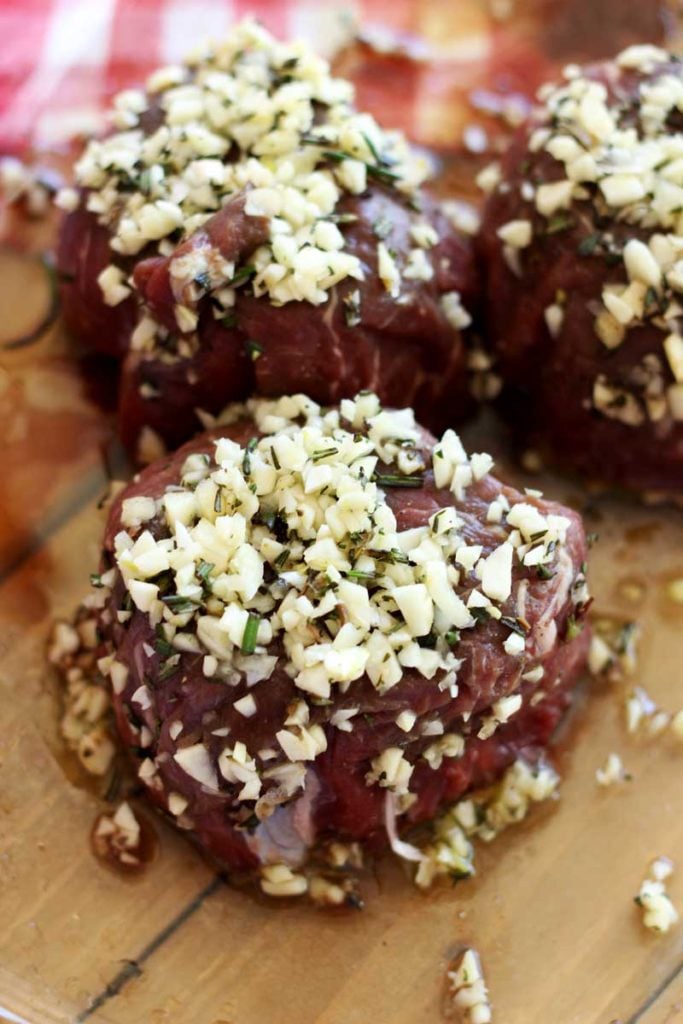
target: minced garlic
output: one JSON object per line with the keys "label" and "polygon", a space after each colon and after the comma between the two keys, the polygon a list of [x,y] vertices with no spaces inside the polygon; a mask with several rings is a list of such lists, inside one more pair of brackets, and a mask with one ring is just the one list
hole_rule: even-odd
{"label": "minced garlic", "polygon": [[50,210],[50,199],[51,185],[42,177],[40,169],[26,165],[15,157],[8,156],[0,158],[0,193],[9,205],[21,202],[25,204],[25,209],[30,216],[38,218],[44,216]]}
{"label": "minced garlic", "polygon": [[609,754],[603,767],[596,770],[596,781],[600,786],[607,787],[620,782],[631,779],[631,775],[626,771],[620,756],[614,752]]}
{"label": "minced garlic", "polygon": [[649,876],[642,882],[638,894],[634,899],[636,904],[643,910],[643,923],[647,928],[660,934],[668,932],[678,921],[679,915],[666,891],[665,881],[673,873],[673,864],[668,858],[660,857],[651,864]]}
{"label": "minced garlic", "polygon": [[110,699],[105,677],[116,676],[117,672],[112,659],[96,661],[96,649],[99,643],[97,629],[97,612],[104,600],[114,579],[112,571],[103,576],[95,575],[93,579],[94,592],[86,599],[89,605],[74,625],[60,621],[54,624],[48,652],[49,661],[59,670],[63,680],[63,705],[60,723],[60,732],[68,748],[76,754],[82,766],[90,775],[100,778],[106,777],[111,768],[116,752],[110,721]]}
{"label": "minced garlic", "polygon": [[627,695],[624,703],[627,731],[631,734],[641,733],[651,737],[659,736],[670,726],[672,717],[670,713],[659,708],[642,687],[634,687]]}
{"label": "minced garlic", "polygon": [[463,1014],[463,1020],[470,1024],[490,1024],[492,1017],[491,1007],[479,957],[474,949],[466,949],[456,967],[448,971],[449,992],[453,1008]]}
{"label": "minced garlic", "polygon": [[533,767],[519,758],[505,773],[498,783],[488,791],[473,794],[460,801],[433,822],[434,841],[423,850],[415,877],[415,883],[422,888],[428,888],[437,876],[449,875],[456,879],[474,875],[474,850],[471,840],[476,837],[488,843],[508,827],[523,820],[534,803],[542,802],[556,795],[559,777],[553,768],[544,761]]}
{"label": "minced garlic", "polygon": [[124,800],[113,813],[101,815],[96,824],[92,838],[94,850],[101,858],[116,862],[123,868],[134,869],[142,866],[141,853],[141,826],[130,805]]}
{"label": "minced garlic", "polygon": [[[462,523],[453,504],[436,510],[426,525],[401,531],[386,495],[391,489],[421,487],[430,462],[438,488],[449,489],[458,500],[493,467],[489,455],[467,455],[457,435],[449,429],[430,452],[410,410],[383,410],[376,396],[366,392],[328,412],[302,395],[272,401],[253,399],[241,412],[254,418],[254,436],[244,447],[226,437],[215,440],[212,454],[195,453],[186,458],[179,482],[157,500],[141,495],[125,500],[115,546],[116,563],[135,608],[147,615],[166,648],[163,672],[173,673],[183,652],[200,653],[211,678],[235,683],[245,676],[250,692],[235,702],[235,710],[246,718],[259,714],[261,696],[256,684],[270,677],[278,660],[269,651],[273,643],[281,644],[283,664],[301,695],[276,733],[279,757],[297,767],[318,757],[328,747],[324,728],[310,717],[311,705],[325,704],[363,676],[382,694],[393,688],[410,668],[457,697],[459,634],[492,617],[514,630],[504,642],[508,656],[524,659],[524,620],[506,619],[500,609],[511,595],[514,565],[542,568],[560,557],[569,522],[564,516],[542,513],[531,497],[513,504],[497,500],[497,543],[489,550],[463,542]],[[225,780],[240,786],[240,800],[261,799],[261,774],[253,752],[228,741],[217,765]],[[388,747],[374,759],[366,779],[405,799],[414,767],[399,747]],[[436,722],[423,723],[422,734],[440,736],[423,754],[432,767],[463,752],[462,737]],[[204,747],[198,743],[174,754],[184,771],[212,790],[219,780]],[[522,697],[514,693],[497,700],[481,726],[487,736],[521,709]],[[344,732],[353,731],[357,707],[332,711],[330,724]],[[417,718],[406,710],[399,716],[398,727],[409,733]],[[115,689],[126,684],[114,659],[109,667]],[[130,698],[144,708],[150,704],[145,684]],[[164,535],[153,534],[147,524],[165,519]],[[295,788],[303,784],[303,769],[286,781]]]}

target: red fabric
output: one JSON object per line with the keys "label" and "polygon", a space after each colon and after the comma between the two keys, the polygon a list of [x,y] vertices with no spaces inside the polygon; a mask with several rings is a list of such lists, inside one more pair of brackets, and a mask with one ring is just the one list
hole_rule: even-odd
{"label": "red fabric", "polygon": [[[150,71],[161,64],[178,61],[186,51],[206,37],[220,35],[244,15],[253,14],[281,38],[305,35],[323,49],[339,32],[341,4],[321,0],[0,0],[0,153],[20,152],[28,145],[52,145],[63,142],[77,134],[98,129],[107,99],[120,89],[139,84]],[[354,6],[363,23],[384,24],[398,29],[419,28],[419,0],[364,0]]]}
{"label": "red fabric", "polygon": [[[388,31],[396,37],[423,40],[429,62],[411,61],[395,53],[370,59],[361,46],[344,53],[339,72],[356,82],[358,105],[371,110],[385,126],[399,127],[422,144],[446,147],[459,139],[463,127],[473,119],[468,97],[479,87],[529,95],[565,61],[597,59],[633,42],[661,42],[665,22],[661,0],[644,0],[631,4],[617,0],[555,0],[516,0],[513,15],[499,23],[484,0],[0,0],[0,153],[19,152],[28,144],[51,146],[102,126],[102,112],[113,92],[142,83],[149,72],[161,64],[176,62],[202,39],[223,35],[238,19],[252,13],[280,38],[305,37],[327,57],[344,41],[344,13],[363,29]],[[614,32],[588,31],[599,10],[600,26],[609,25]]]}

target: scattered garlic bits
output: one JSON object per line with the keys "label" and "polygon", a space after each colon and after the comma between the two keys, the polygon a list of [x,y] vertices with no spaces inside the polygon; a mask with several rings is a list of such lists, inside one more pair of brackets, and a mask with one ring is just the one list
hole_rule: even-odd
{"label": "scattered garlic bits", "polygon": [[666,891],[665,881],[673,873],[673,864],[667,857],[659,857],[651,865],[648,877],[642,882],[638,894],[634,899],[636,904],[642,909],[644,926],[653,931],[660,934],[668,932],[678,921],[679,917],[678,913]]}
{"label": "scattered garlic bits", "polygon": [[101,814],[96,822],[92,834],[92,843],[94,852],[99,859],[117,866],[125,871],[136,871],[144,866],[142,851],[143,836],[140,824],[131,806],[124,800],[112,814]]}
{"label": "scattered garlic bits", "polygon": [[656,703],[642,687],[635,686],[627,694],[624,701],[624,706],[626,721],[626,727],[629,734],[644,736],[650,738],[659,737],[672,726],[672,717],[670,713],[658,707]]}
{"label": "scattered garlic bits", "polygon": [[627,730],[629,734],[646,739],[656,739],[661,737],[668,732],[675,741],[679,743],[683,740],[683,709],[673,713],[661,708],[657,704],[642,687],[637,686],[629,690],[624,699],[624,710]]}
{"label": "scattered garlic bits", "polygon": [[37,218],[43,217],[49,212],[51,195],[54,191],[53,182],[49,180],[50,175],[26,164],[14,157],[2,157],[0,161],[0,197],[6,201],[8,205],[23,203],[29,216]]}
{"label": "scattered garlic bits", "polygon": [[[261,889],[266,895],[277,898],[305,897],[318,906],[328,908],[345,907],[355,909],[362,909],[363,901],[358,891],[356,877],[351,871],[362,866],[362,858],[355,857],[351,860],[345,856],[337,863],[333,863],[328,857],[328,864],[307,865],[296,871],[284,863],[264,864],[259,870]],[[344,844],[334,844],[341,850],[348,849]]]}
{"label": "scattered garlic bits", "polygon": [[[109,656],[98,658],[99,640],[97,614],[107,590],[102,578],[97,576],[93,578],[96,588],[88,596],[74,624],[63,622],[55,622],[48,648],[48,659],[59,671],[63,682],[62,697],[63,704],[60,722],[61,734],[68,748],[75,753],[87,774],[103,779],[110,775],[116,752],[111,725],[111,706],[108,677],[113,659]],[[113,570],[107,575],[112,582],[115,575]]]}
{"label": "scattered garlic bits", "polygon": [[[532,220],[541,236],[576,230],[579,235],[578,258],[597,259],[622,267],[622,280],[605,284],[596,307],[595,332],[608,350],[623,344],[629,330],[645,323],[654,325],[662,334],[661,353],[645,355],[638,367],[639,395],[599,374],[594,381],[592,404],[604,416],[635,427],[649,421],[683,420],[683,336],[680,329],[681,299],[683,292],[683,133],[672,126],[672,116],[678,117],[683,95],[683,67],[680,60],[655,46],[632,46],[618,55],[614,63],[585,71],[573,64],[565,69],[561,85],[544,85],[538,93],[541,105],[529,143],[532,154],[548,153],[554,160],[552,180],[538,181],[533,168],[522,186],[523,197],[529,202],[529,219],[512,221],[499,229],[508,263],[517,274],[524,249],[531,243]],[[562,329],[563,302],[546,308],[546,322],[553,337]],[[597,225],[589,235],[582,226],[589,220]],[[586,215],[586,202],[594,208],[589,219]],[[556,179],[556,167],[563,175]]]}
{"label": "scattered garlic bits", "polygon": [[493,1018],[479,955],[471,948],[466,950],[455,967],[447,972],[447,976],[451,1008],[462,1016],[459,1018],[468,1024],[490,1024]]}
{"label": "scattered garlic bits", "polygon": [[[192,453],[183,466],[180,485],[169,487],[158,503],[143,494],[123,501],[114,557],[133,605],[147,616],[167,649],[160,668],[167,679],[179,664],[181,651],[202,654],[205,675],[234,684],[245,677],[251,692],[235,708],[247,718],[259,714],[259,681],[268,679],[280,659],[302,696],[276,734],[281,756],[293,763],[312,761],[328,746],[324,727],[310,721],[310,702],[323,707],[363,676],[382,694],[394,687],[410,669],[457,697],[459,635],[494,617],[510,630],[504,641],[507,656],[525,658],[524,624],[503,617],[500,606],[511,596],[513,564],[543,568],[560,556],[569,521],[523,501],[500,508],[501,496],[491,501],[499,514],[499,544],[487,553],[479,546],[466,543],[455,505],[438,508],[425,525],[401,531],[386,495],[394,488],[421,488],[431,468],[438,488],[450,490],[457,501],[493,467],[489,455],[466,455],[458,436],[449,429],[431,451],[410,410],[383,410],[375,394],[364,393],[327,412],[302,394],[273,401],[253,399],[242,412],[254,422],[254,436],[243,447],[229,439],[216,440],[213,455]],[[389,747],[373,760],[366,780],[407,799],[413,767],[399,747]],[[229,743],[218,764],[226,780],[243,784],[239,799],[258,800],[262,784],[252,753]],[[463,752],[462,736],[451,734],[437,738],[424,754],[431,764]],[[513,697],[496,701],[486,735],[517,713],[521,701]],[[206,751],[190,747],[181,751],[185,770],[199,778],[206,766]],[[330,725],[344,731],[354,731],[354,709],[330,710]]]}
{"label": "scattered garlic bits", "polygon": [[593,619],[591,639],[588,658],[588,666],[592,675],[598,678],[604,678],[612,682],[619,682],[635,674],[638,668],[638,659],[641,630],[637,622],[598,617]]}
{"label": "scattered garlic bits", "polygon": [[[225,312],[233,305],[235,288],[248,288],[277,305],[299,300],[321,305],[334,285],[345,278],[363,279],[361,260],[345,250],[343,225],[356,217],[337,210],[344,197],[362,194],[372,181],[399,190],[409,200],[427,173],[427,162],[412,152],[401,134],[382,130],[371,116],[353,109],[353,85],[330,75],[329,65],[301,42],[278,43],[258,22],[248,19],[238,24],[224,40],[198,50],[182,65],[162,68],[147,78],[146,91],[128,90],[115,97],[113,117],[115,133],[90,143],[76,166],[76,180],[87,192],[87,206],[112,233],[113,264],[144,251],[168,255],[237,193],[246,193],[246,214],[268,218],[270,238],[240,267],[228,262],[209,246],[171,262],[173,285],[191,290],[193,301],[209,292]],[[108,303],[124,300],[123,283],[110,274],[100,282]],[[436,242],[432,236],[420,238],[412,252],[413,277],[423,271],[424,251]],[[179,332],[193,332],[197,315],[181,304],[176,310]],[[385,281],[392,295],[401,282],[397,267]],[[143,125],[150,120],[162,122],[147,135]],[[150,333],[143,319],[140,333]]]}
{"label": "scattered garlic bits", "polygon": [[428,888],[438,876],[449,876],[455,880],[475,875],[473,838],[489,842],[511,825],[524,820],[533,804],[543,802],[556,796],[560,779],[556,771],[545,761],[532,765],[519,758],[491,790],[476,793],[460,801],[433,822],[434,841],[422,851],[422,859],[418,865],[414,882],[421,888]]}
{"label": "scattered garlic bits", "polygon": [[626,781],[630,781],[632,777],[625,769],[621,758],[617,753],[613,752],[609,754],[603,767],[598,769],[595,774],[598,785],[604,787],[608,787]]}

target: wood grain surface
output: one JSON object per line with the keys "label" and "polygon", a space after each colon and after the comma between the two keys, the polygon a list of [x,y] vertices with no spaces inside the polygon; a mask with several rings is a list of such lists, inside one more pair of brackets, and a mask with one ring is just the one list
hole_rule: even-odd
{"label": "wood grain surface", "polygon": [[[467,944],[479,949],[498,1024],[669,1024],[683,1021],[683,924],[662,938],[645,931],[633,899],[653,857],[666,854],[678,864],[668,890],[683,910],[683,745],[670,738],[638,741],[625,732],[623,701],[627,686],[637,682],[667,711],[683,708],[683,610],[666,596],[666,582],[683,575],[683,513],[588,495],[567,481],[533,477],[534,485],[585,510],[588,528],[599,532],[590,574],[598,614],[641,623],[642,642],[637,674],[630,684],[586,683],[558,744],[563,795],[490,845],[477,847],[477,878],[419,893],[398,863],[388,858],[377,867],[365,911],[347,914],[324,913],[304,904],[272,905],[228,886],[180,836],[155,819],[159,854],[141,877],[126,880],[104,869],[91,854],[88,831],[103,805],[81,782],[58,740],[56,683],[45,666],[45,643],[54,617],[67,617],[83,595],[88,573],[96,566],[102,515],[95,507],[111,473],[124,471],[109,415],[92,399],[93,378],[58,324],[37,345],[0,355],[0,480],[0,1018],[40,1024],[88,1021],[98,1024],[427,1024],[442,1020],[445,966]],[[414,25],[446,49],[490,31],[485,5],[469,0],[459,4],[414,4]],[[34,265],[14,263],[0,275],[2,308],[46,301]],[[547,4],[535,3],[516,22],[519,46],[551,47],[550,23],[538,21]],[[619,752],[634,781],[603,790],[594,775],[611,751]],[[452,142],[466,118],[437,67],[434,90],[453,110]],[[473,429],[478,445],[504,448],[504,435],[487,420]],[[642,587],[642,599],[630,602],[622,584],[636,582]],[[360,80],[367,71],[357,53],[350,59]],[[510,469],[507,476],[530,483]]]}

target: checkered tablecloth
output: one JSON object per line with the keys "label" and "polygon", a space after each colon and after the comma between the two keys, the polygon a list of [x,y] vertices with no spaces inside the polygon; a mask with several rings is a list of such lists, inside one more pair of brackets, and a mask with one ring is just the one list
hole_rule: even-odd
{"label": "checkered tablecloth", "polygon": [[491,46],[486,0],[0,0],[0,153],[21,153],[28,145],[51,146],[102,127],[102,113],[111,95],[120,89],[139,84],[154,67],[181,59],[200,40],[219,36],[244,15],[254,15],[281,38],[305,37],[328,57],[351,35],[350,26],[393,33],[394,38],[429,37],[432,60],[406,78],[399,69],[391,81],[372,73],[367,95],[360,93],[383,122],[405,128],[433,122],[445,84],[447,91],[474,67],[483,68]]}
{"label": "checkered tablecloth", "polygon": [[396,37],[425,39],[430,60],[411,64],[343,63],[342,73],[356,82],[359,105],[371,110],[384,125],[402,127],[415,141],[446,146],[456,140],[472,113],[466,101],[473,89],[493,87],[529,95],[564,62],[606,56],[631,42],[660,41],[663,0],[405,0],[0,0],[0,153],[21,153],[29,143],[49,147],[102,126],[102,112],[113,92],[141,83],[149,71],[163,63],[176,62],[201,39],[221,36],[239,19],[251,13],[281,38],[304,37],[328,57],[350,36],[350,25],[372,33],[378,29]]}
{"label": "checkered tablecloth", "polygon": [[201,38],[220,36],[239,18],[252,13],[281,37],[306,36],[327,52],[340,40],[345,18],[359,16],[409,29],[419,5],[412,0],[371,0],[365,3],[341,3],[328,0],[0,0],[0,149],[5,152],[19,150],[29,141],[52,145],[76,133],[98,127],[103,107],[113,92],[141,81],[154,66],[179,60]]}

